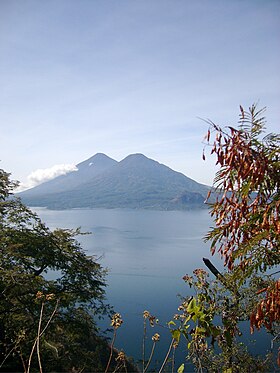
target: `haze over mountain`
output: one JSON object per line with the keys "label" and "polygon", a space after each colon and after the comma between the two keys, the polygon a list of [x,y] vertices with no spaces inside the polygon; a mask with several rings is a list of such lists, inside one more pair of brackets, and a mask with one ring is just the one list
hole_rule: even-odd
{"label": "haze over mountain", "polygon": [[28,206],[41,206],[49,208],[58,209],[95,207],[112,208],[174,209],[184,209],[203,206],[209,187],[202,185],[182,174],[173,170],[168,167],[141,154],[133,154],[118,162],[104,154],[99,153],[77,165],[77,170],[41,184],[33,188],[18,194]]}
{"label": "haze over mountain", "polygon": [[64,175],[62,175],[38,185],[27,191],[26,192],[28,195],[30,191],[32,196],[52,193],[63,192],[74,188],[92,179],[100,173],[104,172],[108,168],[118,163],[118,162],[102,153],[98,153],[86,160],[76,165],[77,171],[70,172]]}

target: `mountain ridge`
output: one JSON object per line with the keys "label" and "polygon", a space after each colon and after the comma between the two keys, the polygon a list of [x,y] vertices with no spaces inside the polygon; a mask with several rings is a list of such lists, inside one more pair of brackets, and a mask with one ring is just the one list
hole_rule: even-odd
{"label": "mountain ridge", "polygon": [[131,154],[119,162],[102,153],[98,153],[77,165],[77,171],[73,171],[67,174],[46,182],[24,192],[18,194],[28,206],[39,206],[56,209],[95,207],[110,208],[128,208],[174,210],[196,207],[203,207],[205,199],[210,188],[197,182],[181,173],[173,170],[167,166],[147,157],[141,153]]}

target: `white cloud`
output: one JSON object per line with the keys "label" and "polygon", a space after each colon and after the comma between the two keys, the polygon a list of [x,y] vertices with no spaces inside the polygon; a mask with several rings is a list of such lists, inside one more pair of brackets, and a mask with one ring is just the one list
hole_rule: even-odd
{"label": "white cloud", "polygon": [[72,164],[59,164],[45,169],[38,169],[34,171],[29,175],[27,177],[27,182],[25,183],[21,183],[18,189],[18,191],[23,191],[23,190],[31,188],[42,183],[50,180],[61,175],[64,175],[70,172],[78,170],[76,166]]}

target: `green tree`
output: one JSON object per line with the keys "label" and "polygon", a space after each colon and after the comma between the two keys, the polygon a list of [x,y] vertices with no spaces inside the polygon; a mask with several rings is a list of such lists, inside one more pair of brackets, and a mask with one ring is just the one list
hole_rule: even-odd
{"label": "green tree", "polygon": [[11,195],[16,183],[10,180],[10,175],[0,169],[0,371],[80,371],[84,369],[90,371],[101,371],[105,369],[110,351],[108,344],[105,339],[99,336],[95,319],[109,313],[109,308],[105,303],[105,271],[95,259],[85,254],[75,237],[82,232],[78,230],[57,229],[52,231],[40,220],[38,216]]}

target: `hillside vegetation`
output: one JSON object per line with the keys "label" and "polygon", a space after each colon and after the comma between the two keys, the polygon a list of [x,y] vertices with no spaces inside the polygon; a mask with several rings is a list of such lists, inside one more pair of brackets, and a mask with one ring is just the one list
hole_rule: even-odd
{"label": "hillside vegetation", "polygon": [[165,209],[169,210],[186,209],[194,207],[203,207],[205,199],[210,188],[198,183],[182,174],[141,154],[130,155],[120,162],[115,161],[104,154],[96,154],[96,155],[77,165],[77,170],[44,183],[36,187],[19,194],[25,204],[32,206],[42,206],[54,209],[81,208],[89,207],[116,208]]}

